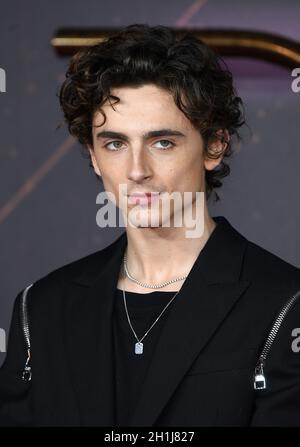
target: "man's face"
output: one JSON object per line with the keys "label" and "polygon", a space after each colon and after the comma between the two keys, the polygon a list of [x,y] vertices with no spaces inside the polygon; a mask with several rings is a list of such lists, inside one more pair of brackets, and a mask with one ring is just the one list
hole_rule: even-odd
{"label": "man's face", "polygon": [[[162,197],[167,193],[171,194],[176,191],[180,193],[188,192],[204,191],[205,186],[204,179],[204,169],[213,169],[221,160],[205,160],[203,156],[203,141],[200,133],[177,107],[170,93],[154,85],[150,84],[135,88],[129,87],[114,88],[110,93],[119,97],[121,101],[112,107],[108,101],[102,107],[107,119],[104,125],[95,127],[103,122],[103,117],[99,111],[95,113],[93,119],[93,149],[89,147],[95,172],[102,177],[105,191],[113,193],[116,198],[117,206],[126,213],[133,207],[139,207],[141,221],[147,221],[149,210],[154,208],[155,202],[133,202],[125,195],[119,195],[119,184],[125,184],[127,188],[124,193],[160,192],[159,199],[156,203],[160,227],[164,219],[161,212]],[[171,206],[170,218],[177,211]],[[148,134],[159,130],[159,134]]]}

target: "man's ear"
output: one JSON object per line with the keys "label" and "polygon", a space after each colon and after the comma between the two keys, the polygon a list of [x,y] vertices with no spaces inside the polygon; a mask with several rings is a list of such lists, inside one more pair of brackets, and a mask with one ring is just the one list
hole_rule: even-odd
{"label": "man's ear", "polygon": [[90,154],[91,160],[94,170],[97,175],[101,177],[101,172],[97,163],[97,162],[94,151],[93,147],[91,145],[87,144],[87,149],[88,149]]}
{"label": "man's ear", "polygon": [[211,158],[206,154],[204,158],[204,165],[206,170],[212,170],[218,166],[221,162],[230,140],[230,136],[227,129],[219,129],[216,133],[219,137],[215,137],[212,141],[208,143],[208,155],[215,155],[215,158]]}

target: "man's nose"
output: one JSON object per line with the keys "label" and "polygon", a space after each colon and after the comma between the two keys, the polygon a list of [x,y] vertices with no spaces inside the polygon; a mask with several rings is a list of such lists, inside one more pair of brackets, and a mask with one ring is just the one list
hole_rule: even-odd
{"label": "man's nose", "polygon": [[127,178],[135,182],[139,182],[151,176],[152,170],[150,164],[149,158],[145,152],[145,149],[142,147],[137,150],[130,153],[127,162]]}

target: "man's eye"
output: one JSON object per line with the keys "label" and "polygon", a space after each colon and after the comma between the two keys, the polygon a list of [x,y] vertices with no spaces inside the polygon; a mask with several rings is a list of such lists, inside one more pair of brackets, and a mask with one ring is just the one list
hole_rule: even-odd
{"label": "man's eye", "polygon": [[112,144],[116,144],[115,143],[122,145],[122,142],[117,140],[113,140],[115,141],[112,141],[106,144],[105,147],[106,148],[109,150],[116,151],[120,149],[120,146],[118,147],[109,148],[108,146]]}
{"label": "man's eye", "polygon": [[[166,150],[170,149],[176,145],[172,142],[168,140],[160,140],[156,143],[163,143],[162,146],[162,148]],[[165,143],[169,144],[170,145],[172,146],[165,145]]]}
{"label": "man's eye", "polygon": [[[114,140],[106,144],[105,145],[104,147],[111,151],[116,151],[120,150],[122,146],[122,142],[118,140]],[[160,140],[155,143],[156,144],[160,143],[161,145],[160,149],[166,150],[170,149],[176,145],[172,142],[168,140]],[[110,147],[108,146],[113,145]]]}

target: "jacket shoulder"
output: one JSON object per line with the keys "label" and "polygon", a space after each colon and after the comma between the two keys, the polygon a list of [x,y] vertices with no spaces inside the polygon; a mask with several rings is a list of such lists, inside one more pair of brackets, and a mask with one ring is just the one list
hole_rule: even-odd
{"label": "jacket shoulder", "polygon": [[[31,306],[35,306],[34,303],[37,300],[43,303],[47,297],[47,303],[57,301],[64,291],[66,283],[70,281],[75,280],[84,274],[87,275],[91,274],[91,275],[99,273],[104,266],[111,255],[114,251],[116,245],[122,237],[122,234],[118,239],[105,247],[80,258],[58,267],[50,272],[34,281],[31,288],[29,289],[28,294],[30,294],[30,300]],[[19,296],[25,289],[25,288],[17,295]]]}
{"label": "jacket shoulder", "polygon": [[257,244],[248,240],[245,253],[242,272],[242,278],[251,280],[251,287],[252,295],[259,306],[269,312],[274,306],[277,310],[292,296],[300,290],[300,269],[296,266],[286,261],[280,257]]}
{"label": "jacket shoulder", "polygon": [[247,245],[244,268],[249,271],[252,270],[255,275],[261,275],[266,278],[270,278],[271,277],[275,280],[279,280],[290,279],[295,278],[300,280],[300,268],[294,265],[280,257],[274,253],[251,241],[247,240]]}

